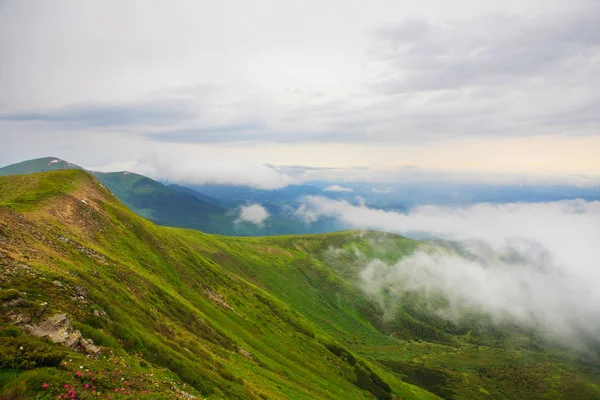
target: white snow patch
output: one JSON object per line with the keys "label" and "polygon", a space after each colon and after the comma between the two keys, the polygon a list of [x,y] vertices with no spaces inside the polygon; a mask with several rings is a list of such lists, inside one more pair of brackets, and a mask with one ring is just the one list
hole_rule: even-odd
{"label": "white snow patch", "polygon": [[53,159],[55,160],[51,160],[49,163],[49,164],[53,164],[58,162],[61,160],[57,159]]}

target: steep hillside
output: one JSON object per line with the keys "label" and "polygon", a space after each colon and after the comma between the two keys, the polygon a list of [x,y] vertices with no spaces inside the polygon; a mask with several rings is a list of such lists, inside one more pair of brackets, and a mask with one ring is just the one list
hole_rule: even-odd
{"label": "steep hillside", "polygon": [[[380,300],[365,295],[359,273],[371,258],[393,261],[426,244],[388,233],[348,231],[318,235],[267,237],[223,237],[186,229],[160,227],[132,213],[92,176],[82,171],[59,171],[0,178],[0,374],[0,392],[11,398],[64,394],[74,386],[79,398],[86,398],[92,390],[113,396],[161,398],[193,395],[206,398],[345,398],[436,398],[589,399],[600,398],[600,370],[596,361],[543,342],[535,333],[511,325],[499,326],[487,323],[484,315],[474,315],[471,323],[458,327],[427,311],[422,294],[406,295],[391,313]],[[29,334],[50,335],[71,345],[71,349]],[[63,314],[74,322],[71,330]]]}
{"label": "steep hillside", "polygon": [[[72,170],[0,178],[0,240],[1,286],[0,391],[7,398],[31,398],[36,393],[65,394],[73,387],[80,399],[89,397],[92,390],[113,396],[137,398],[142,393],[151,398],[195,395],[207,398],[349,398],[394,397],[434,398],[428,392],[405,383],[398,377],[347,351],[322,329],[269,293],[225,270],[218,262],[219,256],[211,257],[193,248],[201,244],[210,249],[219,238],[197,233],[191,241],[186,231],[160,227],[133,214],[94,178],[85,172]],[[70,345],[73,349],[50,343],[48,336]],[[83,337],[70,328],[68,319]]]}
{"label": "steep hillside", "polygon": [[[289,213],[291,203],[283,205],[268,202],[269,196],[264,195],[271,192],[264,190],[254,190],[250,188],[234,187],[246,194],[250,190],[258,195],[237,196],[226,200],[209,197],[186,187],[175,185],[165,185],[145,176],[125,171],[109,172],[87,171],[92,174],[132,210],[136,213],[160,225],[173,226],[200,230],[207,233],[244,236],[326,232],[338,229],[342,226],[337,221],[330,219],[321,220],[311,224],[306,224]],[[47,157],[34,160],[30,160],[0,168],[0,176],[35,173],[53,170],[76,169],[83,170],[82,167],[54,157]],[[238,220],[240,207],[256,200],[257,198],[267,201],[262,203],[268,210],[270,215],[263,225]],[[230,186],[222,186],[229,190]]]}
{"label": "steep hillside", "polygon": [[176,230],[177,234],[188,239],[199,253],[210,255],[227,269],[275,295],[311,321],[353,353],[384,367],[407,382],[418,385],[443,398],[468,399],[504,398],[523,399],[600,398],[600,353],[574,353],[545,340],[536,332],[514,324],[494,324],[487,315],[474,312],[466,322],[457,325],[435,314],[428,305],[431,301],[444,302],[442,298],[431,298],[424,293],[409,293],[398,299],[393,297],[372,299],[365,295],[360,273],[369,260],[378,259],[393,262],[420,246],[428,246],[427,242],[418,242],[395,235],[376,232],[347,231],[317,235],[289,236],[262,238],[222,238],[207,245],[205,237],[194,231]]}
{"label": "steep hillside", "polygon": [[[177,190],[142,175],[124,171],[106,173],[94,171],[87,171],[92,174],[132,210],[138,214],[159,224],[199,229],[212,233],[223,233],[223,226],[227,226],[231,232],[233,228],[233,217],[229,215],[227,209],[218,205],[218,201],[204,196],[203,200],[197,196]],[[66,170],[73,169],[84,170],[79,166],[55,157],[47,157],[14,164],[0,169],[0,176],[35,173],[53,170]]]}
{"label": "steep hillside", "polygon": [[142,175],[128,172],[119,172],[109,173],[93,172],[94,176],[108,188],[122,201],[130,208],[139,214],[159,224],[199,229],[211,233],[219,232],[218,226],[225,221],[229,222],[226,209],[215,204],[203,201],[191,194],[176,190]]}

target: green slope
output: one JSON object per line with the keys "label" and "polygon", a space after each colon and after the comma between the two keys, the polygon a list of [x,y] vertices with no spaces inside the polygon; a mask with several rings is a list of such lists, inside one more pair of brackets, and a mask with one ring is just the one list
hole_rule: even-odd
{"label": "green slope", "polygon": [[[31,398],[36,393],[57,395],[65,391],[63,385],[75,385],[79,398],[86,398],[91,391],[82,386],[87,383],[105,395],[117,388],[118,396],[136,398],[148,387],[152,392],[143,395],[157,398],[174,397],[180,390],[207,398],[357,398],[391,398],[397,394],[402,397],[433,398],[428,392],[403,382],[399,378],[342,349],[334,338],[277,298],[226,270],[214,259],[194,249],[202,242],[210,249],[220,238],[199,233],[190,241],[187,231],[160,227],[132,213],[90,175],[81,171],[58,171],[39,174],[0,177],[0,288],[2,330],[0,336],[0,392],[9,398]],[[23,334],[24,325],[15,324],[15,319],[32,318],[31,324],[39,324],[57,313],[66,313],[83,335],[103,348],[98,359]]]}
{"label": "green slope", "polygon": [[[124,171],[106,173],[94,171],[88,171],[93,175],[131,209],[138,214],[155,222],[162,225],[175,226],[198,229],[211,233],[234,233],[233,217],[229,215],[227,209],[216,205],[217,201],[213,198],[210,203],[193,195],[170,187],[141,175]],[[84,170],[79,166],[55,157],[47,157],[38,159],[26,161],[0,168],[0,176],[35,173],[53,170],[66,170],[73,169]],[[227,232],[223,230],[227,226]]]}
{"label": "green slope", "polygon": [[[383,233],[350,231],[314,235],[250,238],[216,236],[185,229],[160,227],[133,214],[91,176],[78,170],[0,178],[0,315],[3,327],[0,334],[0,393],[44,393],[40,386],[47,381],[55,399],[59,385],[75,381],[81,397],[88,394],[80,386],[90,378],[72,377],[78,365],[93,372],[109,371],[106,379],[97,384],[104,394],[120,383],[121,371],[131,381],[137,397],[144,388],[154,388],[143,396],[172,397],[180,390],[207,398],[437,398],[587,399],[600,398],[600,369],[595,361],[546,344],[533,333],[515,326],[498,326],[487,323],[485,316],[473,315],[472,322],[457,327],[422,308],[422,294],[405,295],[391,314],[383,311],[380,302],[365,295],[361,288],[360,273],[366,262],[375,258],[393,261],[428,243]],[[67,313],[84,335],[104,347],[98,360],[20,333],[23,326],[14,326],[15,315],[27,314],[36,322],[56,313]],[[89,292],[83,300],[76,295],[81,285]],[[391,297],[383,301],[399,302]]]}
{"label": "green slope", "polygon": [[[272,214],[263,225],[237,221],[239,211],[238,207],[246,204],[245,201],[228,202],[224,205],[221,201],[201,194],[182,186],[172,185],[168,186],[144,176],[126,171],[110,172],[86,171],[92,174],[134,212],[160,225],[181,227],[200,230],[204,232],[231,235],[270,235],[286,233],[301,233],[322,232],[336,229],[337,225],[334,221],[322,220],[309,225],[291,217],[279,207],[270,210]],[[0,168],[0,176],[35,173],[53,170],[76,169],[83,170],[83,168],[55,157],[47,157],[19,163]]]}
{"label": "green slope", "polygon": [[162,225],[196,228],[208,232],[217,232],[219,224],[227,219],[227,209],[200,200],[194,196],[171,188],[142,175],[128,172],[119,172],[109,173],[93,172],[94,176],[108,188],[122,201],[130,208],[140,215]]}
{"label": "green slope", "polygon": [[545,341],[534,332],[512,324],[493,325],[488,316],[475,313],[460,326],[436,316],[426,304],[433,299],[418,293],[407,294],[400,300],[389,297],[388,302],[397,302],[391,314],[384,311],[379,302],[366,297],[361,287],[360,272],[366,263],[374,258],[393,262],[420,246],[428,246],[427,242],[418,242],[395,235],[375,232],[348,231],[317,235],[287,236],[264,238],[220,238],[207,245],[205,237],[194,231],[175,230],[174,232],[192,242],[196,251],[211,257],[229,270],[273,294],[310,320],[344,347],[405,380],[420,386],[444,398],[467,398],[471,399],[502,398],[525,399],[600,398],[600,367],[595,357],[572,353]]}

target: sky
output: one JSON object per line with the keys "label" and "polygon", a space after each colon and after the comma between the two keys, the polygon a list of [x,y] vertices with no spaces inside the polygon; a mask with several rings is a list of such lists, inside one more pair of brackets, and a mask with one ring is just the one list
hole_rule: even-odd
{"label": "sky", "polygon": [[360,180],[395,180],[409,169],[423,175],[444,177],[527,177],[598,184],[600,176],[600,3],[595,0],[489,0],[258,1],[27,1],[0,0],[0,165],[38,157],[56,156],[89,168],[104,170],[130,170],[165,179],[243,184],[274,189],[302,179],[330,177],[352,180],[360,169]]}

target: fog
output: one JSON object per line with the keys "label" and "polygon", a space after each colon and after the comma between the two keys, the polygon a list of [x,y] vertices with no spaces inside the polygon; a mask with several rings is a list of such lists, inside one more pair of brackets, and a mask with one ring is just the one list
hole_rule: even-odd
{"label": "fog", "polygon": [[425,232],[440,238],[422,246],[414,253],[391,265],[377,259],[365,265],[361,275],[364,290],[376,298],[383,292],[395,294],[417,291],[430,295],[442,295],[447,301],[447,307],[435,310],[440,316],[459,322],[464,310],[474,310],[486,313],[496,322],[512,321],[536,328],[543,334],[573,347],[584,347],[584,341],[597,340],[600,329],[600,272],[600,202],[588,202],[580,200],[543,203],[481,204],[460,208],[433,206],[419,207],[407,214],[371,209],[365,206],[311,196],[296,212],[308,222],[324,217],[334,217],[353,227],[375,229],[405,234]]}
{"label": "fog", "polygon": [[269,212],[261,205],[256,203],[254,204],[249,204],[241,207],[238,218],[236,219],[235,223],[248,222],[257,225],[262,225],[265,221],[270,215]]}

